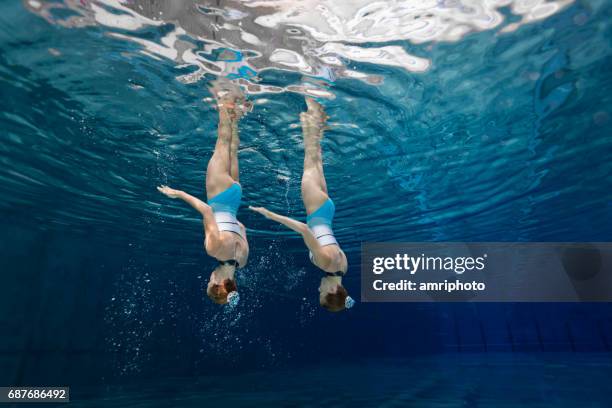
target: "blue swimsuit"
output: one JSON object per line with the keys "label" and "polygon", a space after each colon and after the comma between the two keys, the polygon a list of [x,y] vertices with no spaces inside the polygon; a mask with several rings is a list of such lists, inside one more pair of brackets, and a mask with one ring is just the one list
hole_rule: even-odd
{"label": "blue swimsuit", "polygon": [[219,231],[229,231],[237,234],[244,238],[241,227],[236,217],[237,212],[241,203],[242,191],[240,184],[234,183],[230,187],[208,200],[208,203],[211,207],[213,211],[214,217],[217,223]]}
{"label": "blue swimsuit", "polygon": [[321,246],[332,245],[338,245],[333,233],[332,224],[335,212],[335,206],[332,200],[329,198],[314,212],[307,216],[307,224],[309,228],[313,233]]}
{"label": "blue swimsuit", "polygon": [[[339,245],[333,233],[332,224],[335,212],[335,206],[332,200],[329,198],[314,212],[307,216],[307,225],[321,246],[334,245]],[[313,254],[309,250],[309,257],[311,262],[315,263]],[[343,276],[345,272],[337,272]]]}
{"label": "blue swimsuit", "polygon": [[307,216],[307,223],[309,226],[322,224],[329,225],[331,228],[335,212],[335,206],[332,200],[329,197],[316,211],[311,214]]}
{"label": "blue swimsuit", "polygon": [[226,212],[230,213],[235,217],[241,202],[242,193],[242,189],[239,183],[235,183],[225,190],[208,200],[208,203],[212,208],[214,212]]}

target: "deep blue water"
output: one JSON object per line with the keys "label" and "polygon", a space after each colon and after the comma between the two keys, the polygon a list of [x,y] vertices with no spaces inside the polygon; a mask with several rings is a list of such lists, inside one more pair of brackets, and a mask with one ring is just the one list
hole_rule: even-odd
{"label": "deep blue water", "polygon": [[[122,384],[154,388],[165,378],[209,378],[257,385],[258,371],[277,379],[320,362],[337,368],[336,382],[358,374],[351,365],[374,360],[372,373],[385,372],[385,362],[401,357],[406,377],[411,359],[428,357],[420,372],[430,372],[433,384],[444,369],[444,357],[471,353],[504,366],[504,355],[526,352],[533,367],[568,363],[580,378],[594,373],[593,388],[611,373],[612,309],[609,304],[361,304],[346,313],[330,314],[318,307],[318,272],[311,266],[300,238],[242,208],[238,218],[249,228],[251,264],[237,275],[242,301],[234,311],[212,304],[202,293],[214,262],[203,253],[201,222],[186,205],[163,198],[154,188],[165,183],[203,197],[205,169],[213,148],[218,117],[207,86],[217,75],[239,78],[255,108],[241,122],[241,179],[244,205],[259,205],[299,218],[305,216],[299,191],[303,155],[298,115],[305,107],[302,94],[319,94],[331,121],[323,145],[327,183],[337,207],[334,229],[351,265],[345,283],[353,297],[359,298],[359,244],[368,241],[610,241],[612,237],[612,5],[606,1],[575,1],[537,21],[527,21],[529,12],[502,6],[493,14],[456,2],[442,2],[410,19],[422,21],[438,16],[430,33],[397,32],[393,27],[409,27],[401,12],[334,10],[347,21],[345,29],[331,35],[329,27],[262,19],[272,12],[229,1],[197,8],[187,1],[168,3],[98,1],[0,2],[0,195],[2,250],[0,254],[0,385],[46,384],[91,387],[90,395],[99,397],[103,386]],[[584,352],[597,352],[596,365],[567,362]],[[531,398],[526,380],[522,403],[543,406],[556,400]],[[466,390],[489,372],[485,368],[464,381]],[[449,393],[449,405],[464,400]],[[303,384],[320,377],[303,374]],[[609,397],[599,392],[593,406]],[[380,20],[366,24],[372,14]]]}

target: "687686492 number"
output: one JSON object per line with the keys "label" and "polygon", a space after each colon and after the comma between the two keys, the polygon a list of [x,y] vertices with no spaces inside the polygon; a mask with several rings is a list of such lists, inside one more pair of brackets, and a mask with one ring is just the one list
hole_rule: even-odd
{"label": "687686492 number", "polygon": [[69,402],[69,387],[1,387],[0,402],[62,402]]}

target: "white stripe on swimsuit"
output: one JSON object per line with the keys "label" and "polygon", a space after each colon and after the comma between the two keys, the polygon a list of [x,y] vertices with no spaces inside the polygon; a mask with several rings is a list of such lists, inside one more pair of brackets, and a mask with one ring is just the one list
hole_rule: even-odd
{"label": "white stripe on swimsuit", "polygon": [[242,229],[239,224],[237,219],[232,213],[228,212],[214,212],[213,214],[218,227],[219,231],[227,231],[235,233],[239,235],[244,239]]}

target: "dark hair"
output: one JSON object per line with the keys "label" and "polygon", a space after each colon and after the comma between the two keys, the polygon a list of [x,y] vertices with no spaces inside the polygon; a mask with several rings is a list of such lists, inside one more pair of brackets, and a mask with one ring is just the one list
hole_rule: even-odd
{"label": "dark hair", "polygon": [[345,309],[345,303],[348,293],[344,287],[339,284],[335,293],[330,293],[326,294],[322,301],[320,302],[321,306],[327,310],[332,312],[336,312],[341,311]]}
{"label": "dark hair", "polygon": [[220,284],[215,284],[210,286],[207,291],[207,294],[212,301],[218,304],[226,304],[228,295],[230,293],[237,290],[237,288],[235,280],[230,279],[226,279]]}

